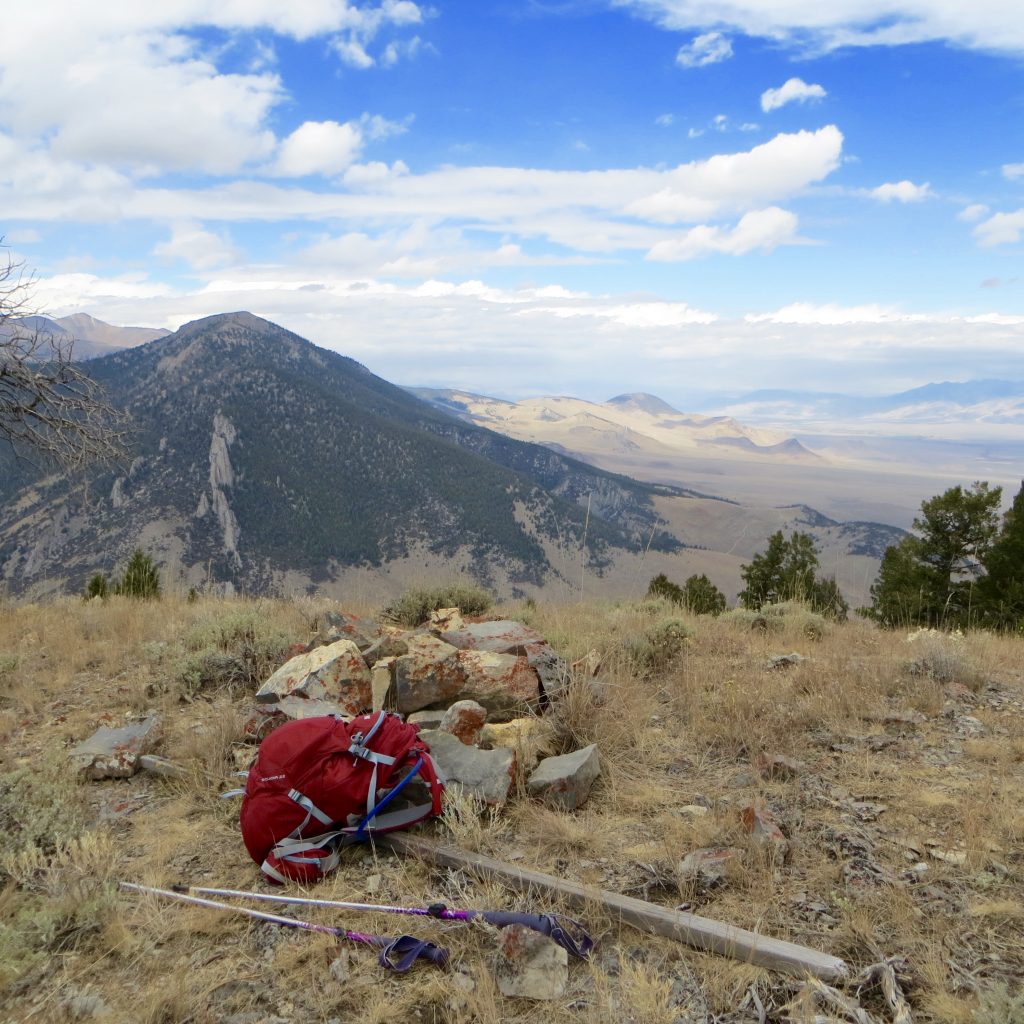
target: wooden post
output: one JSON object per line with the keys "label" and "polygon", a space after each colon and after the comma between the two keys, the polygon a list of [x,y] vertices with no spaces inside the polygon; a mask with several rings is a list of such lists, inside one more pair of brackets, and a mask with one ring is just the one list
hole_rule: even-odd
{"label": "wooden post", "polygon": [[614,918],[639,930],[668,937],[690,946],[798,977],[810,976],[828,982],[845,980],[849,974],[849,967],[842,959],[787,941],[775,939],[708,918],[669,909],[629,897],[579,884],[407,833],[391,833],[374,837],[375,842],[398,853],[417,856],[441,866],[466,869],[483,878],[501,881],[519,891],[532,892],[543,889],[566,898],[573,906],[583,909],[589,904],[601,906]]}

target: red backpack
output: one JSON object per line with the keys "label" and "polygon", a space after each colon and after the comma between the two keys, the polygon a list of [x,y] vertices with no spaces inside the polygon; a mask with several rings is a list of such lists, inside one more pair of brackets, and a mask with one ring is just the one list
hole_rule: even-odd
{"label": "red backpack", "polygon": [[[443,784],[426,744],[419,737],[419,725],[405,723],[400,716],[382,711],[347,721],[333,715],[286,722],[263,740],[248,774],[240,816],[241,831],[247,850],[269,879],[282,883],[289,879],[312,882],[337,866],[342,845],[368,838],[369,834],[402,828],[441,812]],[[386,813],[380,813],[417,774],[428,785],[430,801]]]}

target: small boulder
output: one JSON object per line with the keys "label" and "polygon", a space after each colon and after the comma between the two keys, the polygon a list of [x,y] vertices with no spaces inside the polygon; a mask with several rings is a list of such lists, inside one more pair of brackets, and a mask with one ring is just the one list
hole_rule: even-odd
{"label": "small boulder", "polygon": [[393,683],[394,675],[394,663],[396,659],[393,655],[381,658],[372,665],[371,674],[372,709],[378,711],[384,708]]}
{"label": "small boulder", "polygon": [[555,1000],[563,997],[568,983],[568,952],[548,937],[521,925],[511,925],[500,930],[494,972],[500,990],[504,996],[543,1000]]}
{"label": "small boulder", "polygon": [[150,716],[144,720],[114,729],[102,727],[86,740],[76,746],[70,753],[71,761],[82,775],[93,780],[131,777],[139,768],[139,757],[150,752],[161,736],[161,723],[158,716]]}
{"label": "small boulder", "polygon": [[317,648],[304,655],[293,658],[278,669],[256,693],[256,702],[265,704],[280,703],[282,699],[291,696],[300,698],[330,701],[340,706],[345,713],[354,714],[373,705],[370,672],[355,642],[349,639],[341,639],[329,645]]}
{"label": "small boulder", "polygon": [[445,713],[439,726],[441,730],[454,736],[464,744],[474,746],[479,742],[482,730],[487,720],[487,710],[474,700],[462,700],[453,704]]}
{"label": "small boulder", "polygon": [[484,706],[493,717],[508,719],[537,708],[540,703],[541,692],[538,677],[525,656],[472,650],[459,650],[457,656],[465,677],[459,696],[463,699],[471,699]]}
{"label": "small boulder", "polygon": [[367,666],[372,668],[378,661],[390,657],[397,657],[408,653],[409,648],[403,632],[388,632],[381,636],[369,647],[361,651]]}
{"label": "small boulder", "polygon": [[394,663],[393,699],[398,711],[407,713],[457,698],[461,693],[465,676],[456,648],[437,637],[424,633],[407,636],[407,653],[397,657]]}
{"label": "small boulder", "polygon": [[529,793],[551,807],[562,810],[573,811],[582,805],[589,795],[593,783],[600,774],[600,758],[596,744],[592,744],[580,750],[567,754],[544,759],[530,776],[527,785]]}
{"label": "small boulder", "polygon": [[466,793],[491,806],[501,806],[507,801],[515,775],[515,752],[506,748],[483,750],[465,745],[449,733],[438,730],[421,731],[421,736],[427,744],[448,786],[457,785]]}

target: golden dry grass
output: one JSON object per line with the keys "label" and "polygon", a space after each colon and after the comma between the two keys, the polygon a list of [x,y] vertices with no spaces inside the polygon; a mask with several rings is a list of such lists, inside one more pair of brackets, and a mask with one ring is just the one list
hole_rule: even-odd
{"label": "golden dry grass", "polygon": [[[501,615],[528,619],[571,662],[596,651],[602,662],[597,681],[578,676],[552,717],[563,748],[597,742],[605,769],[589,802],[575,814],[558,814],[519,795],[499,814],[456,800],[435,829],[460,845],[592,885],[697,912],[846,957],[855,969],[896,956],[917,1021],[993,1024],[999,1014],[1019,1021],[1018,987],[1024,974],[1024,648],[1021,640],[972,633],[959,640],[930,636],[925,643],[859,623],[811,629],[798,611],[780,615],[767,633],[740,616],[683,619],[689,635],[673,661],[638,658],[638,638],[679,613],[655,601],[620,605],[595,603],[502,608]],[[422,968],[403,978],[382,975],[368,950],[256,924],[234,916],[118,893],[116,880],[263,888],[237,834],[237,805],[217,799],[254,753],[240,732],[251,689],[233,676],[219,685],[196,669],[201,658],[244,642],[252,672],[283,640],[305,641],[326,606],[321,602],[170,600],[157,603],[68,601],[39,607],[0,603],[0,889],[0,1015],[10,1021],[71,1021],[92,996],[102,1001],[97,1020],[161,1023],[284,1019],[453,1022],[533,1021],[538,1007],[500,995],[488,969],[494,941],[487,929],[376,915],[307,914],[313,920],[391,934],[410,931],[447,944],[459,968],[444,975]],[[803,999],[796,981],[622,928],[595,908],[586,919],[601,943],[593,963],[573,965],[568,995],[539,1012],[557,1022],[758,1020],[755,999],[771,1011]],[[530,900],[470,877],[359,849],[315,893],[328,899],[526,908]],[[165,721],[161,754],[188,768],[189,778],[78,782],[67,769],[67,749],[96,729],[155,712]],[[685,853],[706,846],[735,846],[744,852],[721,887],[708,892],[677,873]],[[742,830],[738,811],[752,801],[775,812],[792,845],[787,861],[765,857]],[[796,777],[762,779],[753,764],[761,753],[788,755],[804,764]],[[794,651],[807,660],[783,670],[768,670],[768,657]],[[888,1019],[879,994],[867,992],[863,1001],[879,1021]]]}

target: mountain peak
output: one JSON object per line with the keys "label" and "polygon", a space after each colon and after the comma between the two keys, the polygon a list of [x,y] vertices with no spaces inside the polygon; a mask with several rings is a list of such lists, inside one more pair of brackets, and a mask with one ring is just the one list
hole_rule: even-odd
{"label": "mountain peak", "polygon": [[667,414],[677,414],[679,411],[663,400],[651,394],[639,392],[640,393],[624,393],[609,399],[605,404],[635,409],[654,415]]}

